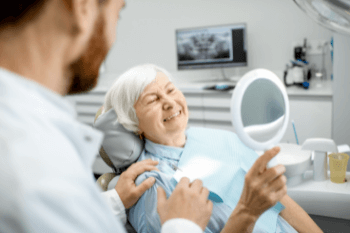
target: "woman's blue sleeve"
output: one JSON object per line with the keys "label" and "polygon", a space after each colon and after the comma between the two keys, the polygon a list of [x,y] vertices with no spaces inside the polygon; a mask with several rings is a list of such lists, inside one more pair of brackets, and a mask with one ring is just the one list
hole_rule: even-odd
{"label": "woman's blue sleeve", "polygon": [[156,233],[161,232],[161,222],[157,210],[157,187],[162,186],[159,180],[157,180],[155,173],[151,172],[145,172],[136,179],[135,183],[138,185],[142,183],[145,180],[150,177],[156,177],[156,183],[149,189],[144,193],[135,205],[131,207],[128,215],[128,219],[131,224],[138,233]]}

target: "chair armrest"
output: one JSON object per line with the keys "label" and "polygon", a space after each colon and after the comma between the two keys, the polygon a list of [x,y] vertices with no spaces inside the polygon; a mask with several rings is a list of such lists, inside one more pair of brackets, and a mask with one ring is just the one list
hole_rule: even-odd
{"label": "chair armrest", "polygon": [[108,190],[108,186],[109,182],[117,175],[114,173],[106,173],[102,175],[98,178],[98,179],[96,183],[101,187],[102,191],[106,191]]}
{"label": "chair armrest", "polygon": [[[106,173],[102,175],[101,175],[96,182],[99,185],[103,191],[107,191],[108,190],[108,186],[111,181],[117,176],[115,173]],[[132,226],[128,220],[126,221],[125,227],[128,233],[137,233],[135,229]]]}

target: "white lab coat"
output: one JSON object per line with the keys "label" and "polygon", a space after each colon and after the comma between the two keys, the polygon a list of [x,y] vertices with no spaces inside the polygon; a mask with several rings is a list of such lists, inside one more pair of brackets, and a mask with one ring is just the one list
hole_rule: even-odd
{"label": "white lab coat", "polygon": [[[100,192],[95,183],[91,168],[103,137],[102,133],[77,121],[75,110],[63,97],[36,83],[6,70],[0,68],[0,232],[125,232],[122,222],[115,215],[120,216],[125,223],[125,210],[117,193],[112,191],[104,194],[108,201],[103,200]],[[161,232],[202,232],[198,225],[183,219],[175,219],[165,223]]]}

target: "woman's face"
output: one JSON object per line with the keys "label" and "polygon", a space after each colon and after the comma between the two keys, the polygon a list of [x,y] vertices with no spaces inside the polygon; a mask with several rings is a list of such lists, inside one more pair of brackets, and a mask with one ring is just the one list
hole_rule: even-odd
{"label": "woman's face", "polygon": [[141,133],[148,139],[156,143],[167,145],[171,145],[170,141],[175,141],[184,135],[188,120],[188,113],[187,104],[184,96],[181,91],[177,89],[164,73],[158,72],[154,81],[148,85],[146,87],[134,106],[139,122],[139,128]]}

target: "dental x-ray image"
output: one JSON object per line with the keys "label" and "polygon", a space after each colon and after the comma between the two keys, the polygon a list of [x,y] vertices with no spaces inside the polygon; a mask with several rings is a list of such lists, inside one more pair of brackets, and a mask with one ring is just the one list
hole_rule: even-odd
{"label": "dental x-ray image", "polygon": [[190,31],[187,32],[185,31],[178,35],[177,43],[179,63],[203,62],[224,61],[229,61],[233,59],[232,38],[230,29],[226,27],[227,28],[219,28],[209,29]]}
{"label": "dental x-ray image", "polygon": [[222,67],[228,67],[247,66],[246,28],[246,23],[240,23],[238,24],[222,25],[197,28],[177,29],[176,32],[176,41],[177,65],[179,70],[188,69],[219,68]]}

